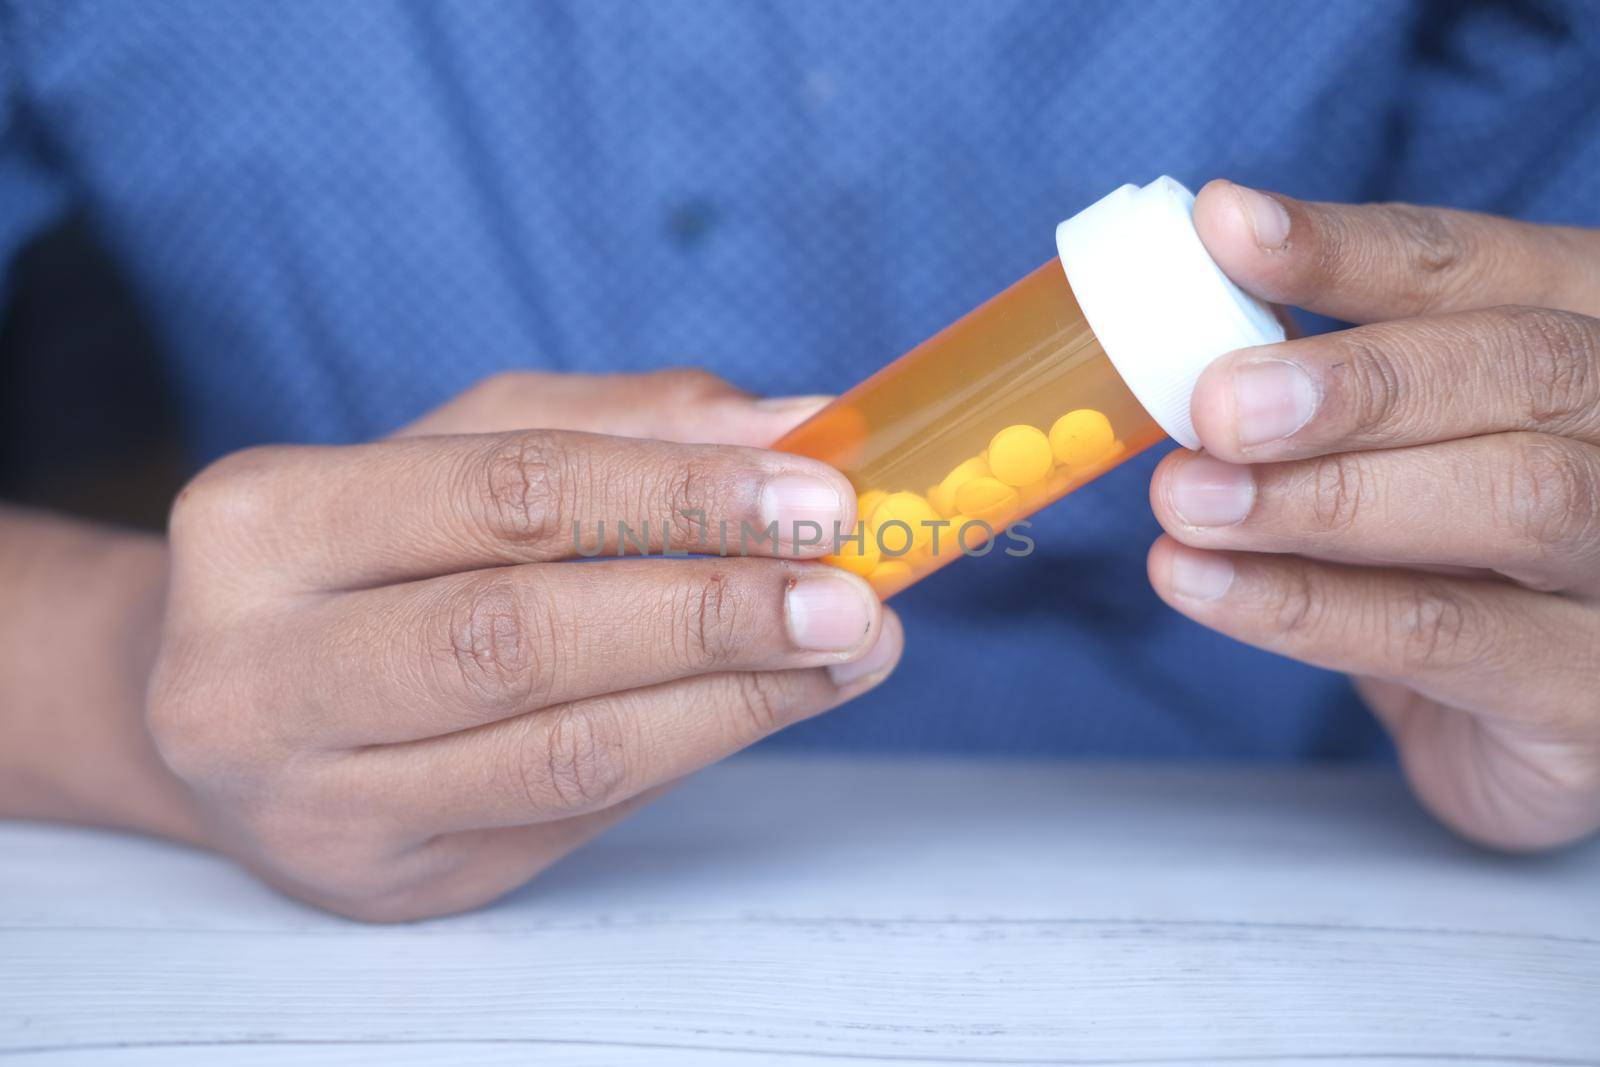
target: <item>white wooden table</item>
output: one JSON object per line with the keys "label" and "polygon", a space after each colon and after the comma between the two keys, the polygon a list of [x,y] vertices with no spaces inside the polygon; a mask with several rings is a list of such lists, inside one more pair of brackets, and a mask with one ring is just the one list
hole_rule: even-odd
{"label": "white wooden table", "polygon": [[221,861],[178,848],[101,832],[0,823],[0,1060],[22,1064],[495,1063],[583,1064],[1068,1063],[1600,1064],[1600,847],[1527,860],[1486,855],[1452,839],[1423,816],[1388,772],[1132,769],[1036,764],[811,761],[751,756],[706,773],[501,905],[472,915],[398,928],[338,921],[275,896]]}

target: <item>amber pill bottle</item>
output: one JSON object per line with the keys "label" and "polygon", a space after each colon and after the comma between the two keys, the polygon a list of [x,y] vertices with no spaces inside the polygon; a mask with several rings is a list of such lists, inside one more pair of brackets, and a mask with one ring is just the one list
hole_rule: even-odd
{"label": "amber pill bottle", "polygon": [[1165,176],[1143,187],[1125,185],[1057,226],[1057,256],[849,391],[775,444],[774,448],[823,460],[848,475],[858,495],[858,527],[827,534],[835,551],[826,561],[861,574],[886,598],[966,554],[987,554],[1026,517],[1166,438],[1197,448],[1188,406],[1196,379],[1208,363],[1231,350],[1283,340],[1283,329],[1268,307],[1240,290],[1210,259],[1192,225],[1193,194]]}

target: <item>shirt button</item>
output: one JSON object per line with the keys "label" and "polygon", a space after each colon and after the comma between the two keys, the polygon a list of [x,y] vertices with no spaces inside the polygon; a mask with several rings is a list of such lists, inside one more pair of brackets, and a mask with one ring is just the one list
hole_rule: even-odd
{"label": "shirt button", "polygon": [[687,198],[670,207],[666,212],[663,225],[666,234],[671,241],[681,247],[688,248],[702,243],[718,222],[718,213],[714,205],[706,198]]}

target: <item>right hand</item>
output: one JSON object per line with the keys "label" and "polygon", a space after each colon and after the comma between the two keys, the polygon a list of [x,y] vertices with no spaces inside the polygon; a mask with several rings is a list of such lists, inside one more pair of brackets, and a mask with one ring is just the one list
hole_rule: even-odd
{"label": "right hand", "polygon": [[[180,494],[171,520],[171,590],[148,701],[148,725],[164,759],[192,792],[212,842],[284,891],[336,912],[371,920],[402,920],[468,909],[512,890],[662,787],[787,725],[845,702],[878,684],[899,659],[901,626],[860,578],[812,561],[826,546],[793,549],[787,536],[764,558],[612,559],[573,563],[575,521],[591,551],[602,518],[613,555],[616,520],[649,521],[654,552],[667,518],[675,551],[690,545],[725,521],[735,545],[740,524],[854,523],[854,497],[847,480],[823,463],[749,447],[778,438],[807,406],[755,401],[707,374],[677,372],[642,376],[511,375],[489,380],[394,439],[352,447],[265,447],[228,456],[203,472]],[[719,442],[690,445],[642,437]]]}

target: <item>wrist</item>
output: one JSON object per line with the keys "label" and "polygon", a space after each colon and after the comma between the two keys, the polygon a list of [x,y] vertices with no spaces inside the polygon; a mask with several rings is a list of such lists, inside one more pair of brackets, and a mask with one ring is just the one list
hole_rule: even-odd
{"label": "wrist", "polygon": [[6,610],[0,618],[0,815],[103,825],[203,843],[202,824],[190,793],[162,762],[144,725],[145,690],[157,650],[165,601],[167,559],[164,541],[158,537],[106,529],[54,516],[3,509],[0,513],[0,588],[6,589]]}

